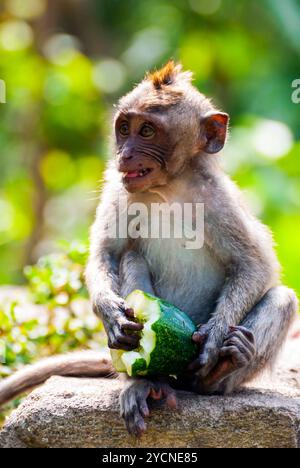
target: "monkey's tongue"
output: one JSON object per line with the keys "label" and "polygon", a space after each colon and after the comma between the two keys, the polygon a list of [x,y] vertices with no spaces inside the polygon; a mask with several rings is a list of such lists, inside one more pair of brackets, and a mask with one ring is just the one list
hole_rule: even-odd
{"label": "monkey's tongue", "polygon": [[126,178],[134,178],[139,177],[139,172],[137,171],[134,171],[126,173]]}
{"label": "monkey's tongue", "polygon": [[125,176],[127,178],[135,178],[142,177],[146,175],[150,172],[151,172],[151,169],[140,169],[142,170],[135,171],[131,171],[126,173]]}

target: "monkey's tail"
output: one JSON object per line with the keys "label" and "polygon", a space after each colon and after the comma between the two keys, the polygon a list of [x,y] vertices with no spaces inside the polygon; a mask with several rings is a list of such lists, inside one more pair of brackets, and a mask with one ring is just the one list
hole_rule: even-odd
{"label": "monkey's tail", "polygon": [[0,407],[12,399],[25,392],[30,390],[43,383],[52,376],[94,377],[114,377],[116,373],[111,361],[106,355],[92,351],[82,351],[64,355],[60,355],[44,359],[35,364],[27,366],[22,369],[11,376],[5,379],[0,382]]}

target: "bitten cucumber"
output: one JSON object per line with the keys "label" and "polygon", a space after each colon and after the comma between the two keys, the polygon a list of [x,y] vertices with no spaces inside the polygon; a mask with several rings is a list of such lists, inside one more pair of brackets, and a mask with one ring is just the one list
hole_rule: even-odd
{"label": "bitten cucumber", "polygon": [[133,308],[135,315],[137,321],[144,324],[141,336],[139,347],[134,351],[111,350],[112,361],[115,367],[118,372],[126,372],[130,376],[159,374],[166,375],[176,375],[185,370],[187,366],[197,355],[197,346],[192,340],[192,335],[196,331],[196,327],[192,320],[182,311],[169,303],[156,297],[136,289],[125,299],[129,307]]}

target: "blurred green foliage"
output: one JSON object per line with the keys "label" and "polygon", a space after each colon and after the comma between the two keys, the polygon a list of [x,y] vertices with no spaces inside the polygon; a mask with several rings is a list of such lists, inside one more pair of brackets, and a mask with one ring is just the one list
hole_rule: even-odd
{"label": "blurred green foliage", "polygon": [[[24,268],[28,288],[3,290],[0,296],[0,379],[10,375],[24,365],[54,354],[65,353],[79,348],[100,349],[106,345],[106,337],[102,324],[91,310],[87,296],[83,276],[87,253],[87,246],[81,243],[74,242],[67,246],[59,253],[41,257],[36,265]],[[19,398],[3,410],[0,414],[0,423],[7,412],[18,404]]]}
{"label": "blurred green foliage", "polygon": [[25,273],[28,280],[28,289],[20,290],[11,290],[0,298],[0,319],[1,327],[0,338],[2,346],[1,353],[4,362],[0,366],[0,376],[4,376],[19,368],[20,365],[27,364],[40,357],[69,351],[80,347],[99,347],[104,345],[105,341],[102,324],[91,311],[87,297],[87,293],[83,279],[83,274],[86,255],[86,248],[83,244],[73,243],[65,251],[40,258],[37,264],[26,268]]}

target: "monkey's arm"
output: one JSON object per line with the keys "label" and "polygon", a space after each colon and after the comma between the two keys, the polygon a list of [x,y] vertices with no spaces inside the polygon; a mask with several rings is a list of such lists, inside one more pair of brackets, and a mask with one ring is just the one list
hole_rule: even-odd
{"label": "monkey's arm", "polygon": [[236,326],[244,319],[246,315],[261,298],[270,287],[276,285],[278,278],[278,264],[273,249],[272,239],[268,231],[243,208],[234,197],[231,197],[227,187],[226,191],[219,187],[219,203],[222,198],[222,206],[216,206],[218,198],[206,203],[205,234],[205,239],[215,255],[226,267],[226,280],[213,314],[207,324],[208,337],[199,360],[200,374],[205,377],[216,363],[219,351],[230,326]]}
{"label": "monkey's arm", "polygon": [[108,347],[113,348],[128,350],[134,349],[138,344],[138,337],[133,334],[128,334],[127,331],[141,331],[142,325],[134,322],[129,319],[133,316],[132,310],[127,307],[125,302],[120,296],[120,288],[119,267],[121,252],[126,246],[127,239],[119,239],[113,236],[111,230],[116,223],[116,206],[118,198],[117,194],[112,195],[109,188],[104,190],[105,195],[98,208],[95,222],[92,228],[91,235],[91,239],[90,256],[86,271],[86,280],[93,308],[96,314],[102,319],[108,338]]}
{"label": "monkey's arm", "polygon": [[124,300],[118,294],[119,287],[118,282],[119,277],[115,266],[116,262],[112,254],[101,245],[98,258],[90,259],[87,269],[86,275],[94,312],[101,318],[108,337],[108,346],[112,348],[128,350],[134,349],[138,344],[138,337],[133,334],[127,334],[127,331],[138,331],[142,329],[141,325],[130,320],[133,315],[132,309],[128,308]]}

